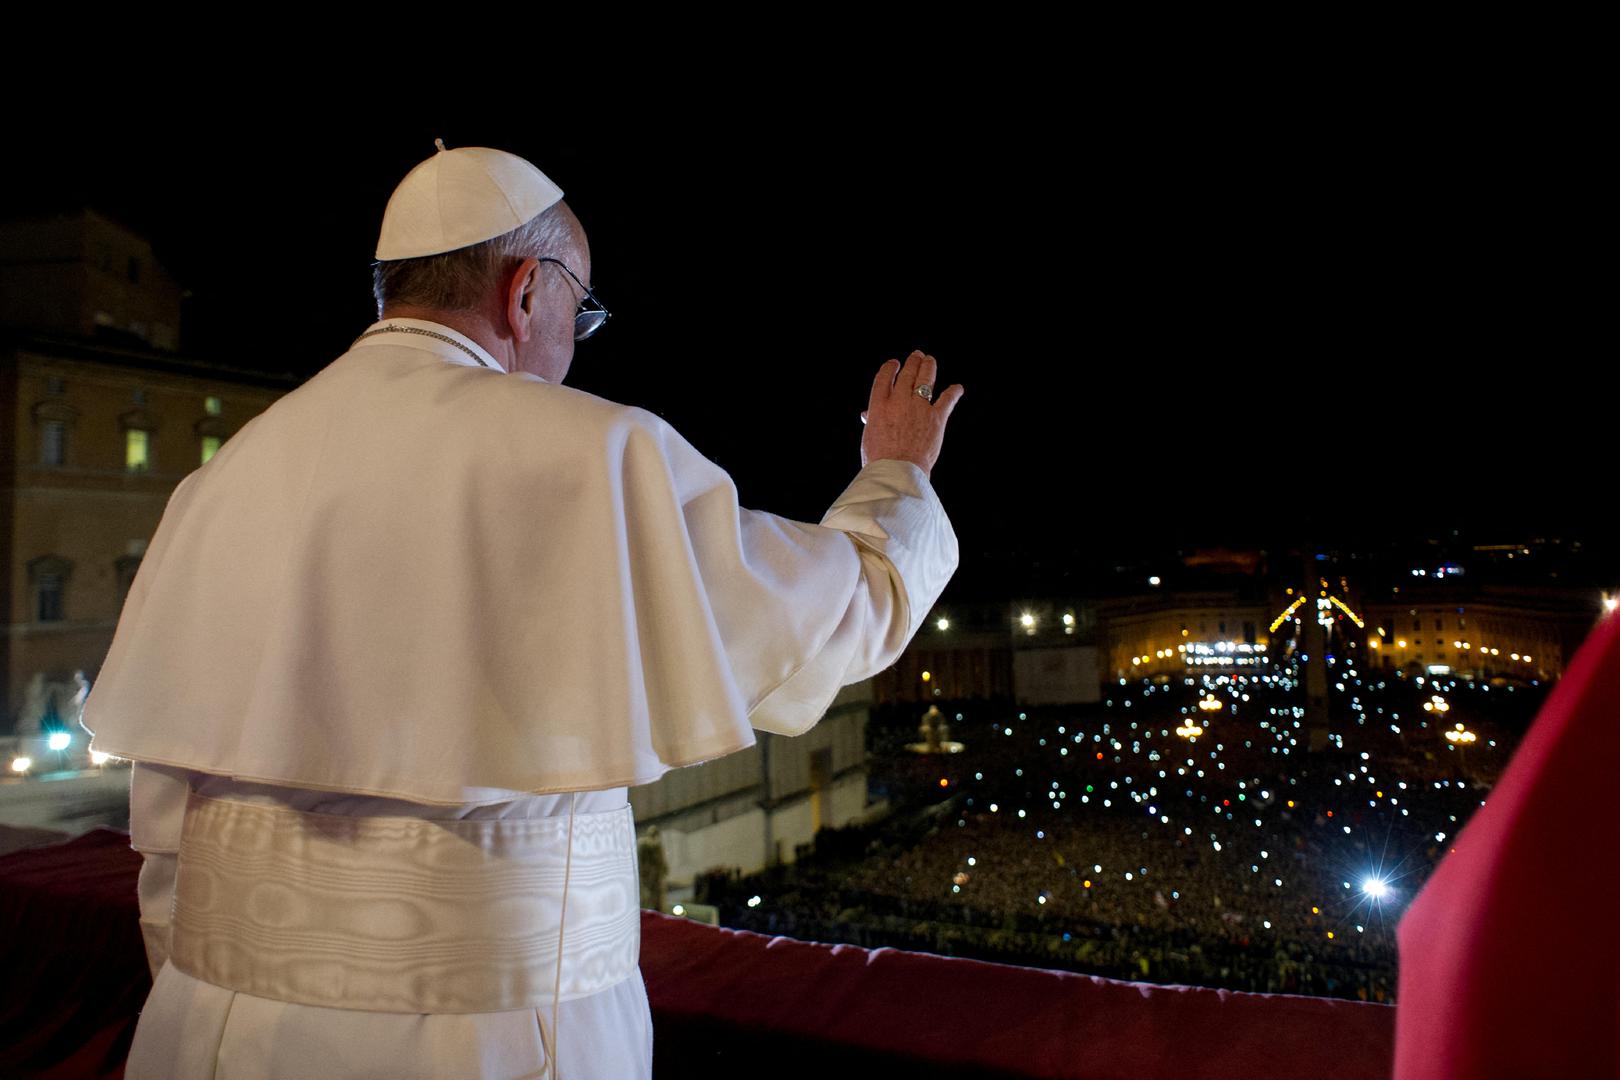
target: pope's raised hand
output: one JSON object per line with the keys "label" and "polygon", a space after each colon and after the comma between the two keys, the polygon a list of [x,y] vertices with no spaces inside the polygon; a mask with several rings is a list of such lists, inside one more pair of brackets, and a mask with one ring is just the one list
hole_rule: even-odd
{"label": "pope's raised hand", "polygon": [[865,426],[860,449],[862,468],[871,460],[896,459],[911,461],[929,475],[940,453],[946,423],[964,391],[960,384],[954,384],[930,401],[915,391],[920,386],[934,387],[937,368],[935,358],[918,350],[912,352],[903,363],[892,359],[881,366],[874,380],[868,407],[861,415]]}

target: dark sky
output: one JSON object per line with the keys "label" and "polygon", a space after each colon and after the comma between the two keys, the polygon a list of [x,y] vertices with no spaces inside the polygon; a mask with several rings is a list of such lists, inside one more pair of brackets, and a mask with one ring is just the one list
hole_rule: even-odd
{"label": "dark sky", "polygon": [[855,105],[745,114],[724,96],[625,114],[595,103],[548,126],[539,113],[421,105],[419,120],[342,102],[320,112],[238,108],[227,126],[189,111],[123,125],[35,111],[7,140],[29,147],[25,167],[6,170],[8,210],[86,199],[151,235],[159,258],[193,293],[183,331],[187,353],[234,364],[313,373],[374,319],[369,268],[382,209],[395,183],[443,137],[449,145],[491,145],[525,155],[561,185],[591,237],[596,289],[615,316],[602,335],[578,346],[568,384],[658,412],[735,477],[745,504],[814,521],[859,468],[860,414],[879,363],[919,347],[938,356],[940,383],[965,385],[933,478],[971,561],[984,552],[1030,549],[1057,561],[1123,561],[1199,544],[1337,543],[1465,529],[1484,538],[1593,530],[1603,509],[1581,491],[1614,466],[1603,442],[1616,418],[1612,383],[1591,384],[1614,360],[1577,332],[1597,288],[1566,256],[1580,225],[1566,159],[1537,119],[1501,100],[1417,101],[1367,92],[1261,96],[1118,88],[1102,99],[987,97],[946,102],[900,94]]}

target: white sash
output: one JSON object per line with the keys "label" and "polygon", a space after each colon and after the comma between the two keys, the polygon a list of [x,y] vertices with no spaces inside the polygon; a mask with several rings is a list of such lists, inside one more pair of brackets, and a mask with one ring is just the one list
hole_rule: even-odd
{"label": "white sash", "polygon": [[532,1008],[601,992],[633,974],[639,961],[639,876],[632,808],[538,819],[452,820],[323,814],[206,797],[191,790],[187,798],[176,880],[170,960],[177,969],[209,983],[273,999],[328,1007],[410,1013],[475,1013]]}

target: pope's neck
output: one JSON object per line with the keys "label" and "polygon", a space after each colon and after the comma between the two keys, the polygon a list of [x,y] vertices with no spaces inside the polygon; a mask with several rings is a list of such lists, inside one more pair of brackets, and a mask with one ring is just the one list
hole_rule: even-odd
{"label": "pope's neck", "polygon": [[455,330],[476,342],[498,361],[506,372],[512,372],[516,363],[515,351],[510,341],[502,338],[482,315],[476,312],[445,311],[406,304],[391,304],[384,307],[381,317],[384,320],[394,318],[414,319],[435,322]]}

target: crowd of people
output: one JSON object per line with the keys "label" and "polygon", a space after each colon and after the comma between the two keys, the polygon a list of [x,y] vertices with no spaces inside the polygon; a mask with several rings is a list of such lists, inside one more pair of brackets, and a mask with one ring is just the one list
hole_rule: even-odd
{"label": "crowd of people", "polygon": [[[1536,696],[1524,694],[1504,712],[1505,694],[1463,684],[1346,672],[1329,721],[1314,736],[1297,707],[1300,688],[1285,676],[1240,681],[1216,676],[1169,684],[1140,681],[1094,709],[962,710],[952,729],[968,748],[956,756],[915,756],[902,748],[916,736],[906,723],[874,719],[872,775],[894,800],[897,812],[876,825],[821,832],[813,855],[749,878],[719,873],[699,881],[700,898],[719,905],[725,925],[816,940],[890,946],[1138,980],[1392,1002],[1396,983],[1396,922],[1511,754],[1513,718],[1533,715]],[[1466,752],[1442,735],[1463,714],[1487,732]],[[1445,700],[1444,723],[1422,704]],[[1201,728],[1195,739],[1171,730],[1190,723]]]}

